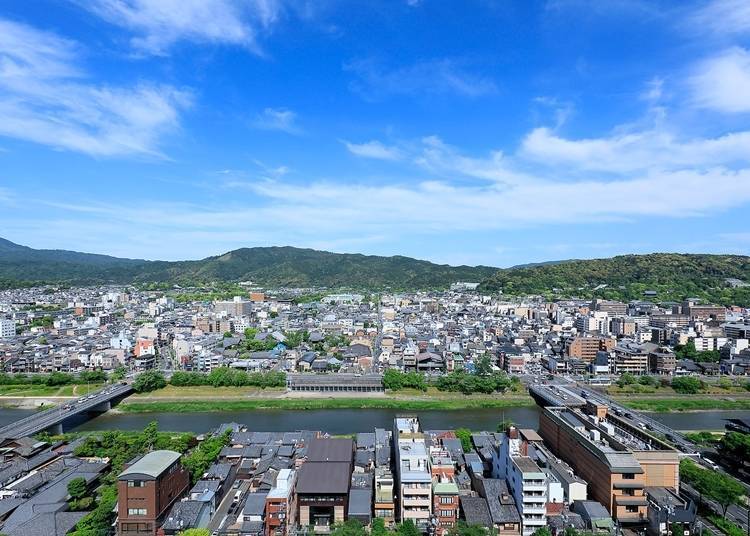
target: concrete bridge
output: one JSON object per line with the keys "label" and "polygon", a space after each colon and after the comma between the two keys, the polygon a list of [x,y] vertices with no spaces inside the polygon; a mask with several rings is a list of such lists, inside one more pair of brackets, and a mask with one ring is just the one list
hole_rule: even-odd
{"label": "concrete bridge", "polygon": [[130,383],[119,383],[107,387],[83,397],[73,400],[50,409],[39,412],[0,428],[0,438],[10,438],[15,439],[36,434],[46,430],[52,433],[62,433],[65,429],[65,425],[72,422],[90,418],[95,415],[109,411],[111,407],[132,393],[134,389]]}

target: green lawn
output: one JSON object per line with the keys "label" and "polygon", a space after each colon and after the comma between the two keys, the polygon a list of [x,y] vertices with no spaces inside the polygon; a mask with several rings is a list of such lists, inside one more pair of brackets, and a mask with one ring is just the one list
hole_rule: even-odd
{"label": "green lawn", "polygon": [[284,388],[271,388],[263,389],[255,387],[223,387],[201,386],[184,386],[176,387],[168,384],[165,388],[159,389],[151,392],[133,395],[130,399],[135,400],[146,398],[149,399],[157,398],[172,399],[185,399],[189,400],[197,398],[215,399],[216,398],[231,398],[242,399],[263,393],[270,397],[276,394],[282,394],[287,390]]}
{"label": "green lawn", "polygon": [[698,411],[711,410],[746,410],[750,409],[750,398],[729,399],[714,396],[712,397],[696,395],[684,395],[684,398],[622,398],[618,400],[622,404],[633,409],[641,411],[664,412]]}
{"label": "green lawn", "polygon": [[61,397],[84,396],[89,390],[94,391],[101,388],[102,384],[91,384],[87,386],[86,384],[78,385],[55,386],[35,385],[6,385],[0,386],[0,396],[15,397]]}
{"label": "green lawn", "polygon": [[202,400],[171,402],[151,401],[147,402],[127,401],[120,405],[119,409],[126,412],[138,413],[161,412],[193,412],[238,411],[266,409],[310,410],[321,409],[392,409],[408,411],[434,410],[495,409],[535,405],[531,398],[475,397],[465,397],[461,399],[399,399],[387,397],[379,398],[322,398],[302,399],[288,398],[233,400]]}

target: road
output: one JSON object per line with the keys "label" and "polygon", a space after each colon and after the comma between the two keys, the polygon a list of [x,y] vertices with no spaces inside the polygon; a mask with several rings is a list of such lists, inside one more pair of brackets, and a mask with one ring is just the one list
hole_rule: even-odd
{"label": "road", "polygon": [[[219,533],[226,528],[228,524],[233,524],[237,517],[240,516],[250,486],[250,482],[245,480],[238,480],[235,482],[240,482],[240,486],[237,490],[233,487],[229,490],[212,517],[207,527],[211,534]],[[242,493],[240,500],[236,504],[233,500],[238,490]],[[228,523],[231,517],[232,521]]]}

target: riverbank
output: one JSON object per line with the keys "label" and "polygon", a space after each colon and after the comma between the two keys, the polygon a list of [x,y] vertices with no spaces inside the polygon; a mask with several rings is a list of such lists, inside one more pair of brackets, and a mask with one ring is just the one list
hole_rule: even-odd
{"label": "riverbank", "polygon": [[119,405],[115,410],[126,413],[147,413],[170,412],[176,413],[268,410],[313,410],[336,409],[384,409],[405,411],[488,409],[503,409],[535,406],[534,401],[529,397],[505,397],[499,395],[495,397],[485,396],[466,396],[462,398],[429,398],[363,397],[355,398],[351,397],[307,398],[250,398],[243,400],[200,400],[166,401],[153,400],[147,401],[128,401]]}
{"label": "riverbank", "polygon": [[618,402],[634,410],[658,413],[687,412],[692,412],[726,410],[750,410],[750,398],[721,398],[716,396],[684,395],[680,397],[660,398],[652,397],[641,397],[615,398]]}

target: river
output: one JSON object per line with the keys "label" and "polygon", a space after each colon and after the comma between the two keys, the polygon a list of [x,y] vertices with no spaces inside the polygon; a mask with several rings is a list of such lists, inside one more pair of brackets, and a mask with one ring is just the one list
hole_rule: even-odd
{"label": "river", "polygon": [[[103,430],[108,429],[141,430],[152,420],[158,421],[161,430],[203,433],[215,428],[221,423],[235,422],[247,425],[251,430],[262,431],[320,430],[334,434],[343,434],[373,430],[377,427],[391,429],[394,416],[407,412],[384,409],[332,409],[299,411],[283,410],[261,410],[226,412],[186,413],[145,413],[135,414],[110,412],[90,420],[76,427],[74,431]],[[539,410],[536,406],[506,409],[431,411],[408,412],[419,415],[424,429],[452,429],[463,427],[475,430],[495,430],[499,421],[504,418],[513,421],[517,426],[536,429],[538,425]],[[686,413],[646,413],[650,416],[676,430],[723,430],[726,418],[750,418],[750,411],[713,411]],[[34,410],[20,409],[0,409],[0,427],[30,414]]]}

